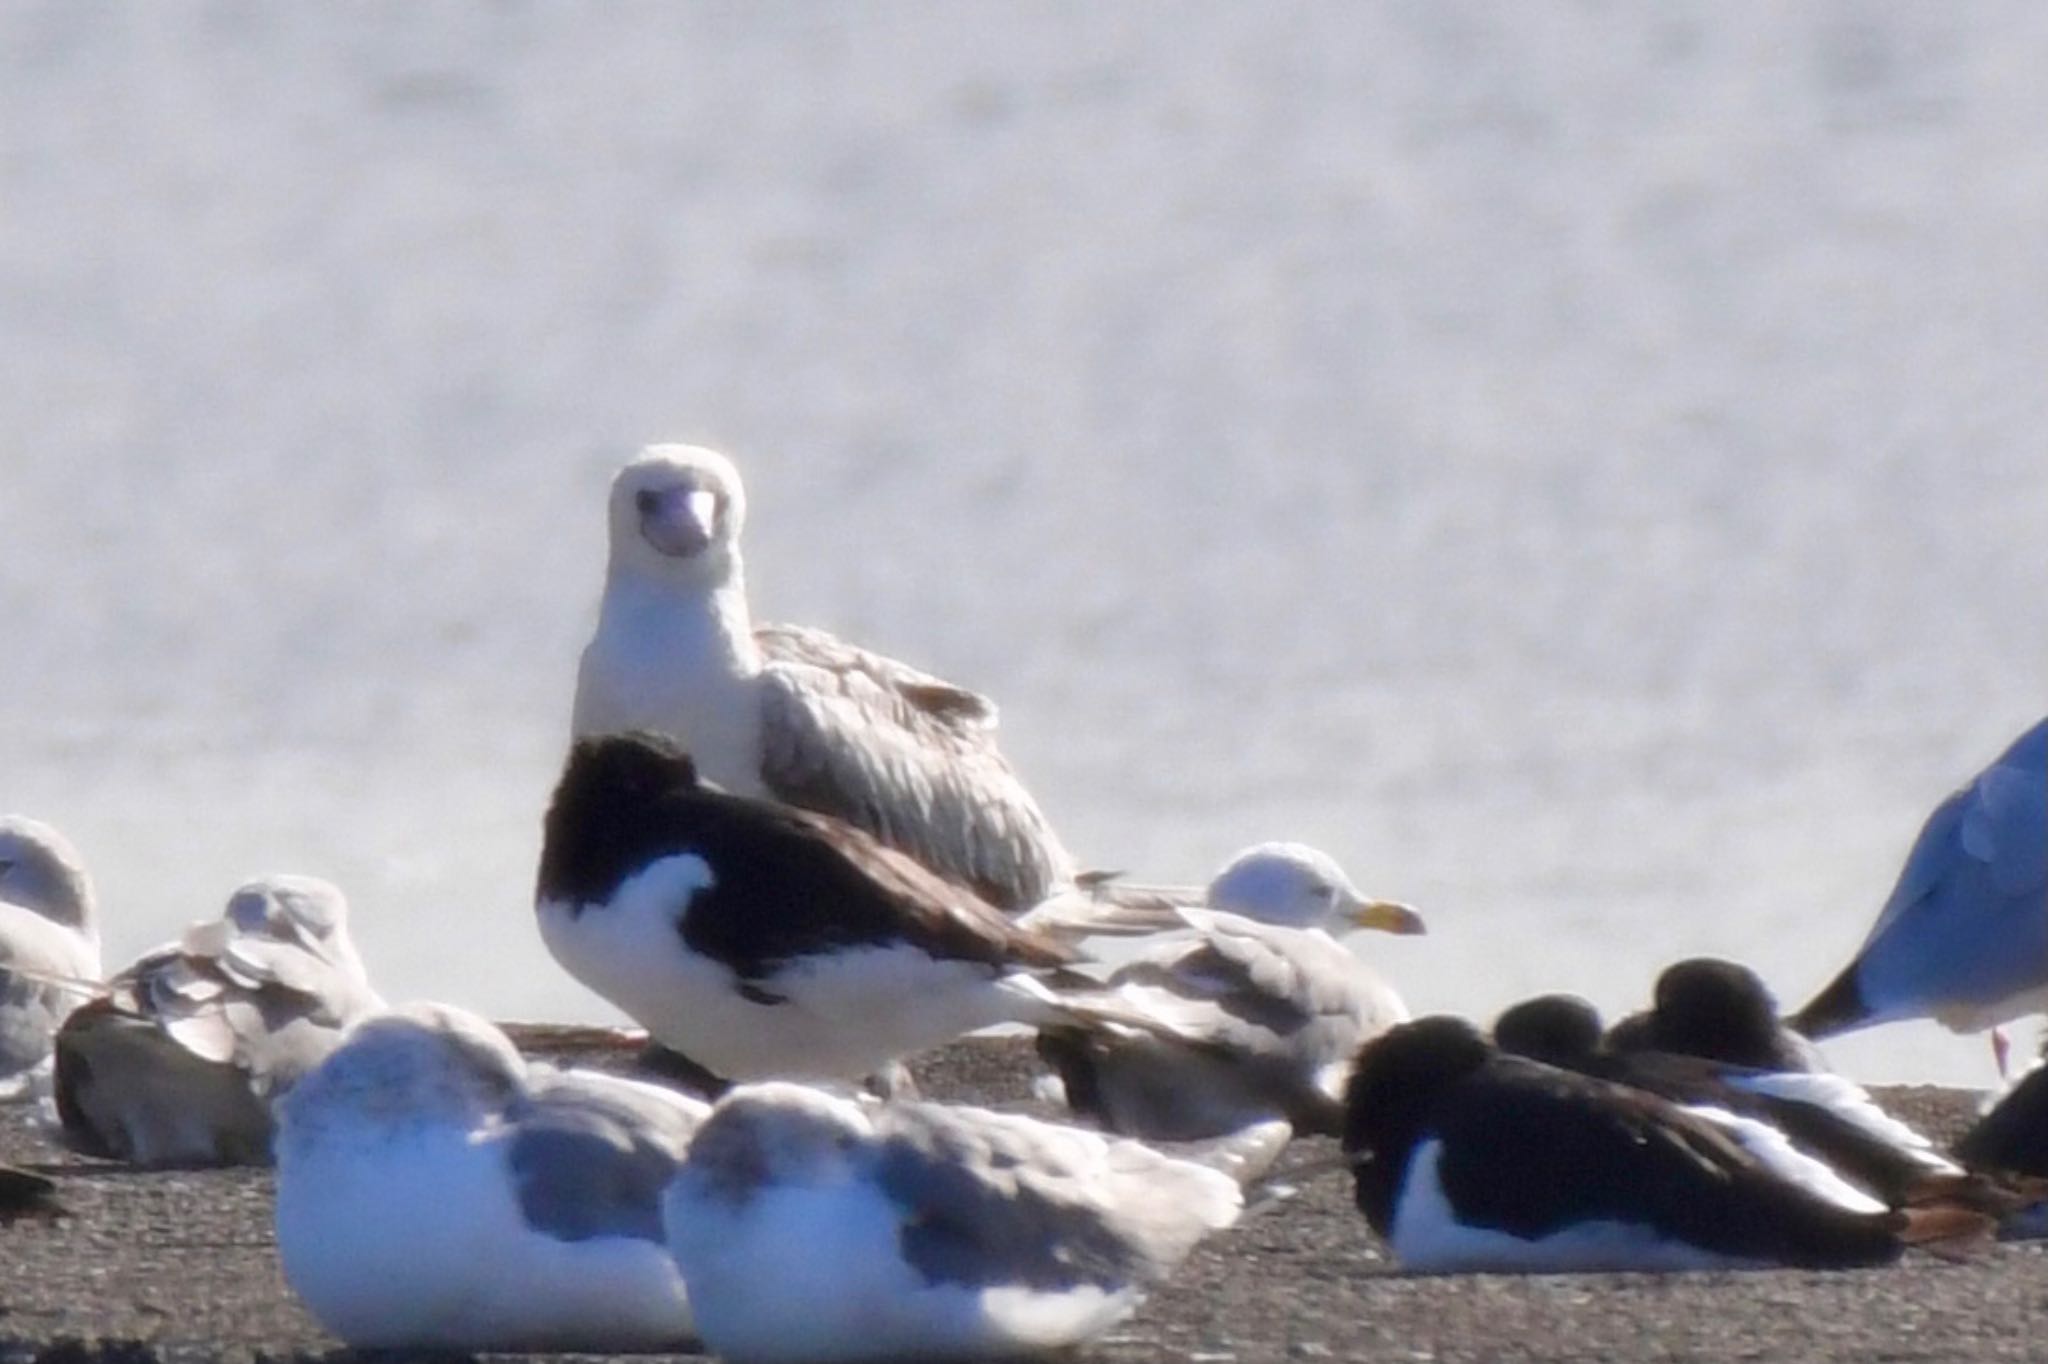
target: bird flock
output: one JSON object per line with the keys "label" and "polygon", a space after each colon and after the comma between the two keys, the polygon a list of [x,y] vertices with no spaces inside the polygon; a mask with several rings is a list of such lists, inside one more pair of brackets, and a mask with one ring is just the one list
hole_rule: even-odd
{"label": "bird flock", "polygon": [[[239,887],[221,913],[106,978],[85,863],[58,830],[25,817],[0,818],[0,1095],[41,1101],[48,1126],[75,1152],[144,1167],[275,1162],[277,1247],[285,1279],[323,1326],[354,1347],[609,1351],[703,1347],[738,1360],[1014,1358],[1064,1351],[1103,1335],[1195,1249],[1256,1207],[1286,1216],[1282,1176],[1349,1178],[1359,1212],[1405,1270],[1422,1273],[1877,1266],[1916,1248],[1956,1256],[1991,1234],[2041,1234],[2048,1216],[2048,1069],[2026,1075],[1947,1153],[1825,1066],[1812,1040],[1908,1017],[1978,1031],[2048,1008],[2048,719],[2036,724],[1929,817],[1866,941],[1831,984],[1788,1020],[1752,971],[1716,958],[1673,963],[1644,1011],[1609,1024],[1581,997],[1549,994],[1509,1008],[1487,1030],[1450,1015],[1418,1019],[1339,934],[1425,932],[1416,909],[1363,893],[1332,857],[1298,843],[1253,844],[1196,887],[1083,871],[999,749],[988,698],[814,628],[753,622],[739,549],[747,502],[733,462],[702,447],[659,445],[624,465],[608,495],[609,557],[597,624],[578,669],[570,749],[542,819],[534,920],[553,959],[646,1030],[633,1072],[530,1060],[498,1026],[447,1003],[385,1004],[352,943],[342,891],[309,876],[275,875]],[[1028,1113],[923,1097],[905,1060],[999,1024],[1030,1029],[1045,1070]],[[1335,1138],[1334,1162],[1278,1165],[1293,1137]],[[47,1180],[0,1169],[0,1201],[50,1196]]]}

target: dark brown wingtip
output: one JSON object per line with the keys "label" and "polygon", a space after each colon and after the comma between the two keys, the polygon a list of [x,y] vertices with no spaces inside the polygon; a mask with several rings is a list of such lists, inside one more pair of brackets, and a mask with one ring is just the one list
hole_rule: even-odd
{"label": "dark brown wingtip", "polygon": [[1787,1022],[1792,1029],[1811,1039],[1818,1040],[1861,1026],[1868,1018],[1869,1010],[1862,997],[1856,977],[1856,969],[1853,965],[1844,971]]}

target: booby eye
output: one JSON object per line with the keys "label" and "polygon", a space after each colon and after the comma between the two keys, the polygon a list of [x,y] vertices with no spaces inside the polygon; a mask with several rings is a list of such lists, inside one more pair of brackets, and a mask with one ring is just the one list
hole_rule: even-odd
{"label": "booby eye", "polygon": [[635,505],[638,512],[643,516],[651,515],[657,511],[660,505],[660,496],[650,489],[642,489],[635,494]]}

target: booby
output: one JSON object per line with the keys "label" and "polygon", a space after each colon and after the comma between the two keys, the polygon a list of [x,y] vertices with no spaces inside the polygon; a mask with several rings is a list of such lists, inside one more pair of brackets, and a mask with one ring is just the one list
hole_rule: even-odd
{"label": "booby", "polygon": [[662,1088],[610,1075],[529,1065],[496,1027],[458,1008],[423,1004],[369,1017],[279,1104],[275,1219],[279,1257],[287,1281],[323,1325],[353,1347],[374,1349],[557,1350],[596,1353],[683,1349],[695,1335],[686,1290],[664,1240],[660,1199],[707,1110],[706,1105]]}
{"label": "booby", "polygon": [[995,743],[996,709],[988,698],[813,628],[752,623],[739,544],[747,506],[739,472],[716,451],[685,445],[653,445],[620,469],[609,496],[609,559],[598,623],[581,659],[573,711],[574,738],[648,729],[669,735],[689,750],[706,779],[737,795],[774,799],[850,822],[1009,912],[1038,903],[1074,874],[1071,858]]}
{"label": "booby", "polygon": [[22,815],[0,816],[0,1099],[26,1097],[36,1076],[47,1071],[58,1026],[97,987],[102,970],[96,899],[83,862],[74,846],[52,826]]}
{"label": "booby", "polygon": [[704,1343],[719,1356],[759,1362],[1019,1358],[1067,1350],[1105,1333],[1208,1234],[1231,1226],[1243,1207],[1238,1183],[1216,1169],[1170,1157],[1132,1141],[987,1109],[926,1103],[864,1104],[800,1085],[778,1082],[735,1088],[700,1129],[666,1202],[669,1243],[686,1278]]}
{"label": "booby", "polygon": [[1852,961],[1791,1020],[1800,1031],[1816,1039],[1895,1020],[1930,1017],[1956,1032],[1982,1030],[2048,1007],[2048,718],[2021,734],[1990,766],[1940,804],[1922,827],[1884,908]]}
{"label": "booby", "polygon": [[581,740],[573,748],[547,813],[535,908],[545,945],[569,972],[644,1026],[655,1040],[727,1082],[779,1077],[854,1080],[898,1059],[994,1023],[1148,1024],[1105,1001],[1086,1001],[1054,993],[1077,954],[1070,945],[1015,922],[962,886],[949,882],[854,826],[808,810],[727,793],[700,781],[692,759],[660,735],[632,734]]}
{"label": "booby", "polygon": [[56,1043],[55,1100],[66,1143],[83,1153],[145,1166],[268,1163],[273,1124],[270,1104],[336,1047],[349,1023],[382,1007],[348,932],[346,903],[338,887],[318,878],[281,874],[252,881],[235,890],[220,918],[190,925],[180,940],[148,952],[109,982],[103,995],[71,1014]]}
{"label": "booby", "polygon": [[1411,935],[1424,932],[1423,918],[1407,905],[1366,897],[1329,855],[1299,843],[1264,843],[1245,849],[1226,863],[1207,887],[1155,890],[1102,886],[1104,897],[1147,898],[1171,906],[1189,931],[1141,949],[1108,978],[1107,987],[1134,1009],[1171,1024],[1171,1035],[1053,1029],[1040,1031],[1038,1052],[1059,1075],[1069,1104],[1114,1131],[1149,1140],[1190,1140],[1219,1135],[1274,1116],[1286,1117],[1297,1131],[1334,1135],[1341,1129],[1343,1086],[1359,1044],[1409,1015],[1398,993],[1327,931],[1331,924]]}
{"label": "booby", "polygon": [[1363,1047],[1348,1091],[1344,1148],[1355,1164],[1357,1204],[1406,1268],[1422,1272],[1654,1271],[1785,1266],[1825,1268],[1889,1263],[1909,1244],[1983,1234],[1989,1220],[1951,1207],[1888,1211],[1754,1124],[1746,1135],[1650,1094],[1499,1052],[1464,1020],[1439,1016],[1398,1025]]}

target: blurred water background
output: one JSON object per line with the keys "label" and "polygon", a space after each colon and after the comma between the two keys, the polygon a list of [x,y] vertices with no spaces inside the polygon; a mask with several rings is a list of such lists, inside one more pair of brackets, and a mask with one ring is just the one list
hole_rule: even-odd
{"label": "blurred water background", "polygon": [[[1095,864],[1196,879],[1245,842],[1287,835],[1333,850],[1368,888],[1424,907],[1431,937],[1361,942],[1419,1008],[1480,1012],[1546,987],[1633,1007],[1662,963],[1698,951],[1748,959],[1795,1005],[1860,942],[1925,812],[2045,708],[2048,655],[2048,10],[2004,4],[1210,3],[384,3],[342,6],[5,0],[0,17],[0,804],[55,820],[81,844],[98,878],[117,963],[218,906],[241,877],[290,868],[339,880],[381,985],[522,1017],[611,1017],[544,957],[529,916],[539,816],[562,751],[576,656],[594,616],[608,475],[642,441],[692,438],[733,452],[750,480],[749,575],[761,615],[825,625],[997,695],[1010,751],[1078,852]],[[1986,1082],[1988,1047],[1917,1026],[1883,1029],[1832,1050],[1861,1076]]]}

